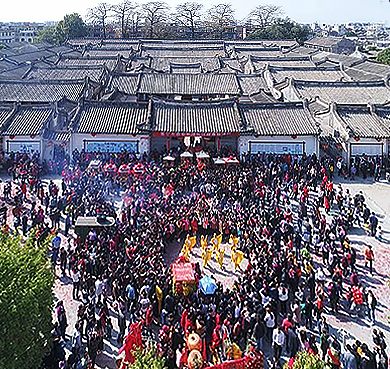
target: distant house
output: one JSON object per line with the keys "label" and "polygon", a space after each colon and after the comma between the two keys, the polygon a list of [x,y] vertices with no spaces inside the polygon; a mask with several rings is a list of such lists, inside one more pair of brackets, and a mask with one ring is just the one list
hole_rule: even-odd
{"label": "distant house", "polygon": [[341,37],[330,36],[326,37],[315,37],[305,42],[304,46],[311,48],[315,48],[326,52],[330,52],[338,54],[351,54],[356,50],[356,45],[354,41]]}

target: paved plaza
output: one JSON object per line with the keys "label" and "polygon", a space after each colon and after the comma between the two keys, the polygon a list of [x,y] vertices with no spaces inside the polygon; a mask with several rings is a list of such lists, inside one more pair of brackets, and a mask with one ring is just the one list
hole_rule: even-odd
{"label": "paved plaza", "polygon": [[[371,337],[373,328],[378,328],[384,332],[388,342],[390,342],[390,326],[388,322],[390,314],[390,287],[389,282],[390,266],[390,183],[383,181],[374,183],[368,180],[357,180],[356,182],[346,181],[341,181],[343,188],[349,190],[353,196],[359,191],[363,191],[368,207],[376,212],[383,230],[383,242],[367,235],[366,231],[360,227],[356,227],[351,230],[348,236],[358,252],[357,269],[364,285],[373,290],[379,302],[377,310],[377,323],[372,327],[367,318],[356,317],[342,310],[336,315],[332,315],[326,308],[325,315],[333,333],[337,335],[346,333],[349,338],[357,339],[372,345]],[[57,278],[55,288],[55,297],[64,301],[69,323],[67,334],[71,335],[76,321],[76,311],[81,302],[72,300],[72,286],[70,278]],[[245,268],[247,264],[246,260],[241,264],[241,269],[235,271],[230,261],[230,253],[227,249],[224,261],[224,267],[222,271],[214,257],[203,271],[207,275],[213,276],[225,286],[231,286]],[[104,352],[98,357],[97,364],[99,368],[115,368],[115,358],[119,346],[115,340],[118,330],[116,315],[112,313],[114,329],[112,340],[105,339]],[[370,275],[364,264],[364,250],[367,245],[372,245],[375,257],[373,275]],[[174,243],[165,257],[167,263],[172,262],[177,257],[182,244]],[[199,244],[191,255],[191,261],[202,263]],[[269,362],[271,350],[267,343],[264,348]],[[121,207],[120,199],[116,199],[116,207]],[[60,275],[59,268],[56,275]]]}
{"label": "paved plaza", "polygon": [[[372,328],[378,328],[383,331],[388,342],[390,342],[390,328],[389,324],[390,310],[390,286],[389,282],[390,266],[390,184],[385,181],[375,182],[359,179],[354,182],[348,181],[341,181],[343,188],[349,190],[353,197],[357,192],[362,191],[368,206],[379,217],[379,223],[383,230],[383,238],[382,242],[368,235],[364,228],[355,226],[348,234],[351,244],[357,249],[357,269],[364,285],[368,288],[373,290],[378,300],[377,321],[375,325],[371,324],[366,317],[353,316],[342,309],[337,315],[330,314],[329,309],[325,308],[325,315],[333,333],[337,335],[342,334],[372,345]],[[239,269],[235,270],[230,260],[230,252],[227,246],[224,261],[224,266],[222,271],[214,256],[206,268],[203,268],[199,243],[190,255],[190,261],[202,264],[202,272],[206,275],[212,276],[226,287],[230,288],[247,266],[248,261],[244,260]],[[69,276],[62,277],[58,266],[55,274],[57,275],[54,292],[56,300],[63,300],[68,319],[67,336],[71,337],[77,318],[77,309],[81,302],[72,299],[72,282]],[[113,326],[112,339],[104,339],[104,351],[98,356],[97,363],[98,368],[116,368],[115,360],[119,346],[116,340],[118,332],[117,317],[111,308],[111,315]],[[165,260],[168,265],[178,257],[183,240],[179,240],[170,245],[165,255]],[[372,276],[364,265],[364,249],[371,244],[374,252],[374,271]],[[268,365],[272,356],[270,345],[266,343],[264,348]],[[111,198],[119,212],[122,205],[122,199],[118,198]],[[51,178],[56,184],[60,184],[60,178]],[[1,187],[8,178],[3,175]],[[158,333],[158,326],[154,325],[154,331]],[[330,213],[337,212],[335,205]],[[67,242],[62,233],[63,245]],[[320,258],[315,258],[316,263],[320,263]],[[70,339],[66,347],[70,349]],[[317,335],[316,328],[312,332]],[[65,228],[62,221],[61,229]],[[43,181],[48,184],[48,178]],[[317,194],[311,193],[311,198]],[[72,230],[70,238],[74,237]],[[335,184],[339,183],[336,178]],[[110,306],[113,301],[109,301]],[[293,206],[297,206],[296,202]]]}

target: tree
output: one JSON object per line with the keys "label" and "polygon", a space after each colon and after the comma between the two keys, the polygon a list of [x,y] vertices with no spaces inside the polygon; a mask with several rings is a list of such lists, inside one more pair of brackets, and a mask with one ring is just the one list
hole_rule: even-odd
{"label": "tree", "polygon": [[308,39],[311,34],[311,30],[306,26],[302,26],[293,21],[288,18],[277,20],[274,24],[270,26],[265,29],[260,29],[248,35],[247,39],[268,40],[295,40],[299,43],[302,44]]}
{"label": "tree", "polygon": [[153,1],[142,5],[142,13],[144,21],[144,26],[146,37],[151,38],[155,38],[161,36],[161,31],[165,28],[167,19],[168,19],[167,14],[170,8],[167,3],[159,1]]}
{"label": "tree", "polygon": [[390,65],[390,48],[387,48],[380,52],[377,56],[376,61],[382,64],[385,64]]}
{"label": "tree", "polygon": [[55,44],[56,43],[55,28],[54,26],[48,26],[38,31],[36,40],[38,41],[36,42],[47,42],[51,44]]}
{"label": "tree", "polygon": [[38,32],[38,41],[42,42],[43,41],[48,42],[54,44],[61,44],[69,38],[81,38],[87,36],[87,29],[85,23],[81,17],[77,12],[72,14],[68,14],[54,27],[49,26]]}
{"label": "tree", "polygon": [[175,19],[179,26],[185,30],[190,32],[191,38],[195,38],[195,34],[198,27],[201,21],[203,5],[199,3],[193,2],[185,2],[177,5],[176,10]]}
{"label": "tree", "polygon": [[134,363],[130,365],[130,369],[166,369],[165,361],[163,357],[157,354],[155,349],[153,348],[151,349],[141,350],[139,349],[134,352],[135,359]]}
{"label": "tree", "polygon": [[92,24],[100,26],[103,32],[103,36],[104,40],[106,38],[106,34],[107,20],[110,16],[110,11],[112,10],[112,6],[106,3],[101,3],[97,6],[89,9],[87,17],[92,23]]}
{"label": "tree", "polygon": [[32,234],[27,241],[23,241],[19,236],[11,236],[0,230],[0,367],[4,369],[29,368],[38,368],[42,360],[45,349],[49,347],[51,343],[53,297],[52,292],[54,280],[54,275],[47,257],[47,245],[37,247],[36,238]]}
{"label": "tree", "polygon": [[[112,9],[114,16],[120,25],[121,35],[122,38],[126,38],[128,35],[128,33],[132,18],[132,16],[136,10],[137,6],[137,5],[132,2],[128,0],[126,0],[114,6],[113,5]],[[138,22],[138,17],[137,20]]]}
{"label": "tree", "polygon": [[298,353],[294,359],[290,359],[290,361],[287,361],[284,366],[284,369],[325,369],[328,367],[325,361],[321,360],[320,357],[312,353],[309,353],[305,351],[302,351]]}
{"label": "tree", "polygon": [[87,36],[87,29],[85,23],[81,17],[78,13],[69,14],[65,15],[64,19],[62,20],[56,25],[55,30],[56,40],[59,44],[63,43],[66,39],[71,38],[81,38]]}
{"label": "tree", "polygon": [[235,12],[230,3],[223,3],[212,6],[208,11],[208,25],[212,32],[214,37],[222,38],[225,27],[230,26],[236,23],[235,18]]}
{"label": "tree", "polygon": [[248,19],[253,27],[263,30],[275,23],[277,19],[279,19],[283,13],[283,9],[279,6],[273,5],[260,5],[253,9],[249,14]]}

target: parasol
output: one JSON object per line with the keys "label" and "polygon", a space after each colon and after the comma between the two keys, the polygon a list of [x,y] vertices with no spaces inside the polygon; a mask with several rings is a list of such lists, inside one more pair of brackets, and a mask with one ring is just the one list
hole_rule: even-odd
{"label": "parasol", "polygon": [[183,158],[192,158],[193,156],[190,152],[186,151],[187,152],[184,152],[180,155],[182,159]]}
{"label": "parasol", "polygon": [[224,160],[220,158],[216,158],[215,160],[214,158],[214,164],[218,165],[225,164],[225,161]]}
{"label": "parasol", "polygon": [[167,156],[166,156],[162,159],[165,161],[174,161],[175,159],[175,158],[169,155]]}
{"label": "parasol", "polygon": [[206,153],[202,151],[196,154],[197,158],[201,159],[204,158],[210,158],[209,154]]}
{"label": "parasol", "polygon": [[199,282],[199,289],[206,295],[210,295],[214,294],[215,290],[217,289],[217,285],[216,285],[214,280],[208,276],[204,276]]}

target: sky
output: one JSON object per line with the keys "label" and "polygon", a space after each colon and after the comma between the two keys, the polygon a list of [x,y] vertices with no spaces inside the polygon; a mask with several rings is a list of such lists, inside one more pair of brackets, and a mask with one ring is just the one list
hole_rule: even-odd
{"label": "sky", "polygon": [[[281,6],[284,11],[284,15],[300,23],[311,23],[315,22],[324,23],[371,22],[385,22],[390,26],[390,0],[266,0],[263,2],[256,0],[197,0],[207,8],[214,4],[226,2],[230,2],[236,11],[236,15],[238,19],[244,18],[252,9],[258,5],[268,3]],[[52,0],[21,0],[17,1],[3,0],[0,9],[0,22],[22,21],[33,22],[58,21],[62,19],[65,14],[69,14],[75,12],[84,17],[87,13],[88,9],[95,6],[100,2],[105,2],[113,4],[120,2],[119,0],[69,0],[52,2]],[[180,3],[189,0],[165,0],[169,5],[173,7]],[[144,3],[150,0],[139,0],[138,3]]]}

